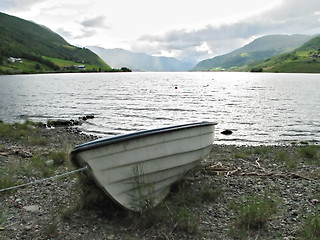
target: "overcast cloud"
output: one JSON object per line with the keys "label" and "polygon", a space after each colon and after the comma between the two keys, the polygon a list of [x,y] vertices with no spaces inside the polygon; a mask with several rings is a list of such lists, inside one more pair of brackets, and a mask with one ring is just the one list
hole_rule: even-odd
{"label": "overcast cloud", "polygon": [[205,26],[201,29],[191,31],[187,29],[173,30],[163,35],[145,35],[138,39],[134,49],[137,51],[143,51],[151,53],[156,52],[160,53],[162,51],[173,52],[183,58],[190,56],[194,56],[197,58],[208,58],[214,55],[219,55],[233,50],[242,46],[256,38],[264,35],[275,34],[302,34],[315,35],[320,34],[320,0],[314,0],[308,1],[303,4],[297,0],[284,0],[280,5],[275,8],[258,15],[251,16],[240,21],[232,23],[222,24],[218,26],[210,25]]}
{"label": "overcast cloud", "polygon": [[198,61],[226,53],[242,46],[263,35],[276,34],[297,34],[320,35],[320,0],[310,0],[302,2],[297,0],[225,0],[220,2],[209,0],[200,0],[196,3],[188,0],[164,0],[160,1],[140,0],[119,0],[115,1],[103,0],[0,0],[0,11],[45,25],[58,33],[70,43],[76,45],[85,46],[94,45],[106,48],[122,48],[137,52],[142,52],[153,55],[162,55],[176,57],[182,59],[193,59]]}

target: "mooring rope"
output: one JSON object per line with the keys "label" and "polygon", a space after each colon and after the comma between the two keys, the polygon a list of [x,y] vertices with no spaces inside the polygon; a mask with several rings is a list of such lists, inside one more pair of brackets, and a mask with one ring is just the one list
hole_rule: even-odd
{"label": "mooring rope", "polygon": [[0,189],[0,192],[11,190],[23,187],[30,185],[31,185],[44,182],[46,181],[55,179],[68,175],[78,172],[86,170],[88,168],[86,165],[85,167],[78,169],[77,169],[67,172],[50,177],[42,179],[36,180],[36,181],[23,184],[10,187],[2,189]]}

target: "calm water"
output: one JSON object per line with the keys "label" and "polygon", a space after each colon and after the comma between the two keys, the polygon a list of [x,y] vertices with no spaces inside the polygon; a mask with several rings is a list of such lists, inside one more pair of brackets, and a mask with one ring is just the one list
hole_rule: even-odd
{"label": "calm water", "polygon": [[[314,74],[217,73],[186,73],[99,73],[31,75],[0,76],[0,118],[6,122],[22,121],[27,118],[36,121],[45,121],[49,119],[76,119],[81,116],[92,114],[95,118],[89,120],[81,126],[83,131],[103,136],[109,136],[171,125],[207,120],[218,122],[216,136],[216,143],[239,144],[280,144],[304,140],[320,143],[320,75]],[[226,129],[231,129],[234,133],[228,137],[219,133]]]}

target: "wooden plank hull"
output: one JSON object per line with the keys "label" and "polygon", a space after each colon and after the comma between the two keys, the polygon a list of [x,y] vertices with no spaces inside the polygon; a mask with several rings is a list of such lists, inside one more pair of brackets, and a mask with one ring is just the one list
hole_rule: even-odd
{"label": "wooden plank hull", "polygon": [[139,211],[147,207],[151,207],[157,204],[166,197],[172,184],[177,181],[188,171],[198,165],[202,158],[210,152],[214,138],[214,131],[216,123],[206,122],[201,122],[139,132],[110,138],[101,139],[77,146],[71,153],[71,159],[74,164],[79,167],[88,166],[88,174],[96,183],[100,187],[115,201],[127,209]]}

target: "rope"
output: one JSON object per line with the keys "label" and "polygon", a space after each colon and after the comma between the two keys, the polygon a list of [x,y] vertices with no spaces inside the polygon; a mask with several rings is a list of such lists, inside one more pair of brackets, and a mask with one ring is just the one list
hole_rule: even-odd
{"label": "rope", "polygon": [[46,181],[55,179],[78,172],[86,170],[88,168],[86,165],[85,167],[78,169],[67,172],[61,174],[46,178],[34,181],[34,182],[27,183],[19,185],[6,188],[2,189],[0,189],[0,192],[11,190],[23,187],[30,185],[31,185],[44,182]]}

